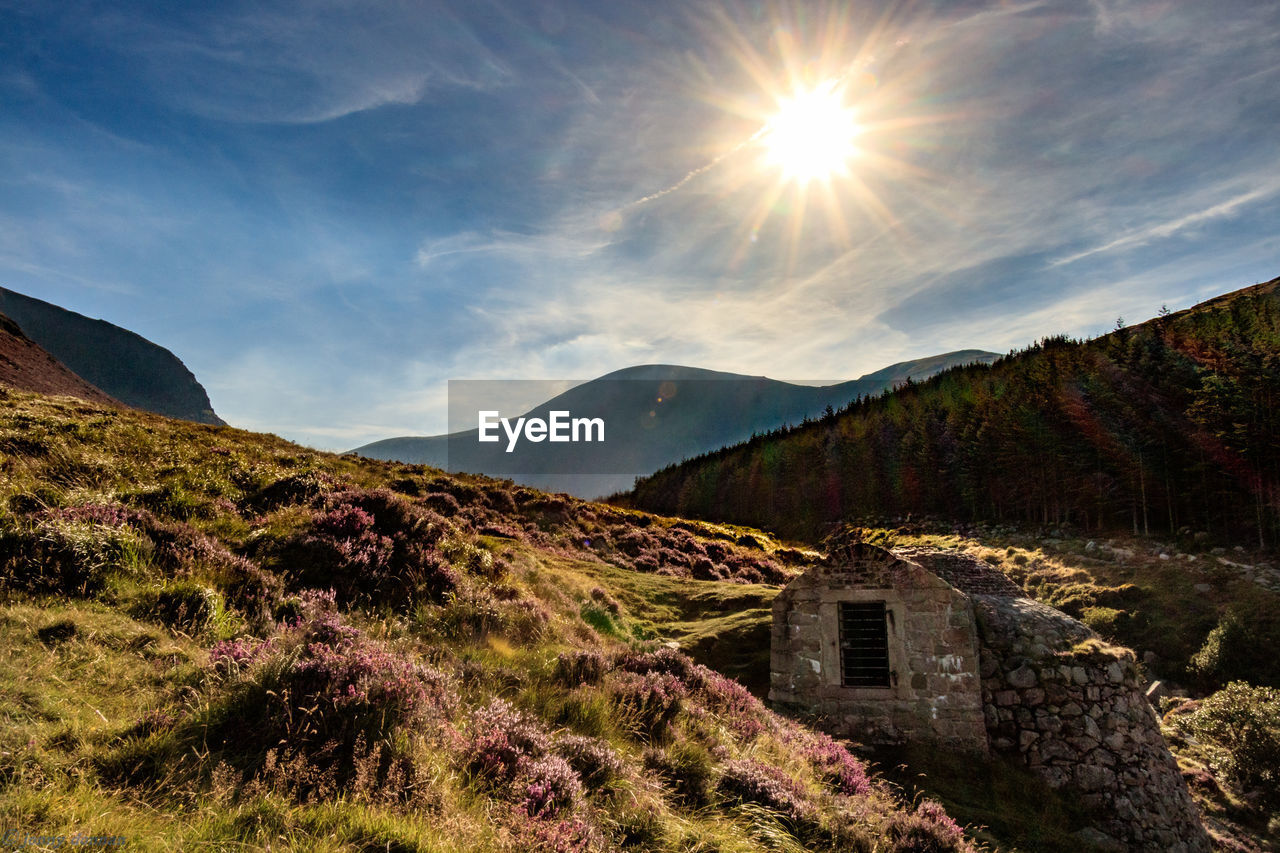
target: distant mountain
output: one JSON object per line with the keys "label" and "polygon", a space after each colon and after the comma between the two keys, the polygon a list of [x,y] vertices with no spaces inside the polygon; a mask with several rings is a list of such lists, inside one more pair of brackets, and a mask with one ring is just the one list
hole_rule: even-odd
{"label": "distant mountain", "polygon": [[102,320],[96,320],[43,301],[0,287],[0,311],[16,322],[26,336],[60,361],[75,374],[117,400],[135,408],[181,419],[215,425],[224,423],[213,411],[207,393],[191,372],[172,352],[132,332]]}
{"label": "distant mountain", "polygon": [[550,411],[569,411],[575,416],[600,417],[608,426],[604,445],[523,443],[510,453],[505,452],[506,440],[484,446],[477,442],[477,429],[437,436],[392,438],[362,446],[352,452],[371,458],[425,464],[462,471],[508,477],[525,484],[591,498],[630,488],[635,478],[667,465],[774,429],[821,416],[827,407],[840,408],[860,396],[875,395],[909,378],[920,379],[949,366],[995,360],[996,354],[978,350],[967,350],[896,364],[859,379],[823,386],[799,385],[758,376],[749,376],[674,365],[647,365],[623,369],[577,386],[523,413],[525,418],[547,418]]}
{"label": "distant mountain", "polygon": [[16,323],[0,313],[0,384],[22,390],[51,395],[72,396],[102,404],[118,405],[117,401],[77,375],[46,351],[27,337]]}
{"label": "distant mountain", "polygon": [[1258,542],[1263,548],[1280,545],[1280,278],[1087,341],[1052,337],[993,365],[956,368],[882,398],[867,400],[821,421],[767,435],[664,469],[638,482],[630,500],[649,511],[760,526],[791,538],[816,538],[833,522],[929,516],[954,521],[989,521],[1058,526],[1066,523],[1088,532],[1122,530]]}

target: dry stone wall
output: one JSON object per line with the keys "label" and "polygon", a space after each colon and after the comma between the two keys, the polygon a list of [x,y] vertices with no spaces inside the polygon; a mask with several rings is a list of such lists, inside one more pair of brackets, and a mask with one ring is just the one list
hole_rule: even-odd
{"label": "dry stone wall", "polygon": [[976,595],[973,599],[979,634],[984,715],[993,750],[1017,756],[1052,787],[1074,791],[1096,816],[1096,827],[1108,837],[1094,839],[1114,849],[1195,853],[1212,849],[1188,791],[1143,692],[1132,651],[1103,646],[1090,629],[1058,611],[1024,598]]}

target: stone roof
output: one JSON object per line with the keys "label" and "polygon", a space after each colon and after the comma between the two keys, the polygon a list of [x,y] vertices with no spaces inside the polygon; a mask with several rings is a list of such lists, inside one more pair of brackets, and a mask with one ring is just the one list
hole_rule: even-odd
{"label": "stone roof", "polygon": [[1027,594],[1002,572],[984,562],[968,556],[952,552],[904,550],[895,553],[922,566],[957,589],[969,595],[983,595],[1007,598],[1026,598]]}

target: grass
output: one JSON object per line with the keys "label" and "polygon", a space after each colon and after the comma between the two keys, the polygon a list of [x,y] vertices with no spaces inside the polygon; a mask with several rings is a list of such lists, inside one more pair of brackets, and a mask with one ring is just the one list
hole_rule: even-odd
{"label": "grass", "polygon": [[[805,560],[758,531],[648,516],[476,477],[450,477],[432,469],[322,454],[267,436],[0,390],[0,810],[0,827],[35,836],[120,835],[135,850],[245,849],[494,851],[900,849],[899,827],[914,820],[942,851],[976,849],[936,815],[919,815],[883,781],[849,794],[825,777],[816,734],[767,710],[732,682],[661,644],[675,642],[717,667],[746,676],[759,671],[757,633],[778,587]],[[566,683],[557,666],[561,654],[595,656],[594,684]],[[572,768],[559,752],[617,767],[598,777]],[[330,584],[340,590],[336,600],[316,593]]]}

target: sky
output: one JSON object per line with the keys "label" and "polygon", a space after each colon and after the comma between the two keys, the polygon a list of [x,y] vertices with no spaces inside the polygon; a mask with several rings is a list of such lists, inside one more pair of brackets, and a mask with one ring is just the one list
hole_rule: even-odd
{"label": "sky", "polygon": [[[1083,2],[763,3],[714,0],[385,2],[0,2],[0,285],[133,330],[175,352],[206,386],[216,411],[230,423],[338,451],[389,436],[443,432],[448,379],[587,379],[634,364],[675,363],[777,378],[853,378],[889,363],[967,347],[1007,351],[1052,334],[1086,336],[1280,275],[1280,2]],[[857,126],[850,151],[834,173],[799,182],[767,145],[788,98],[826,86]]]}

